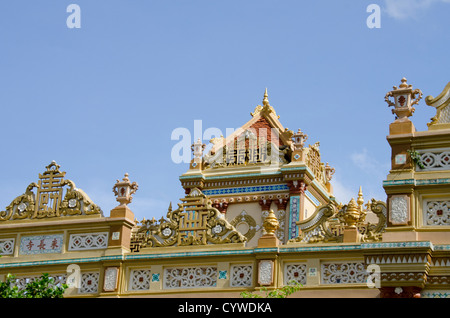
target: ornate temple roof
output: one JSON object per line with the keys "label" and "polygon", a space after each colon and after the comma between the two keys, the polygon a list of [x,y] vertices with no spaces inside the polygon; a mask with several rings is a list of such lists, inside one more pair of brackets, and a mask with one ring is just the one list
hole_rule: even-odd
{"label": "ornate temple roof", "polygon": [[[317,191],[322,192],[327,201],[332,194],[330,182],[335,171],[328,163],[322,163],[319,142],[308,146],[304,144],[309,137],[299,129],[296,133],[283,126],[274,108],[270,103],[266,88],[261,105],[257,105],[255,109],[251,114],[251,119],[227,137],[214,138],[210,140],[212,146],[208,153],[203,153],[206,146],[200,139],[192,145],[193,157],[189,170],[179,178],[188,193],[193,186],[202,188],[205,182],[197,180],[212,178],[216,180],[226,177],[235,180],[250,177],[255,180],[262,176],[268,176],[268,173],[288,174],[288,172],[295,172],[304,173],[304,177],[307,183],[315,182],[314,187],[321,187]],[[288,181],[288,177],[282,180]]]}

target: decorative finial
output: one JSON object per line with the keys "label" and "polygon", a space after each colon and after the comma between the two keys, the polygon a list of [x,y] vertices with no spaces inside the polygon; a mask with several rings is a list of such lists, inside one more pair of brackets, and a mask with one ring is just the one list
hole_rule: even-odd
{"label": "decorative finial", "polygon": [[[402,84],[399,85],[400,88],[406,88],[408,87],[407,80],[404,76],[401,80]],[[413,85],[409,85],[410,87]]]}
{"label": "decorative finial", "polygon": [[[389,106],[394,106],[394,109],[392,109],[392,113],[396,115],[396,120],[401,122],[408,121],[408,117],[412,116],[415,110],[412,106],[419,103],[419,102],[422,97],[422,93],[420,89],[413,89],[411,84],[407,84],[407,80],[404,76],[401,80],[402,83],[398,86],[400,87],[393,86],[393,90],[388,92],[385,96],[385,100]],[[390,101],[389,97],[393,97],[394,101]]]}
{"label": "decorative finial", "polygon": [[271,235],[275,235],[276,230],[279,228],[279,224],[278,219],[277,219],[273,210],[270,210],[268,215],[264,220],[263,225],[264,231],[265,229],[266,234]]}
{"label": "decorative finial", "polygon": [[116,200],[121,204],[119,205],[126,205],[132,202],[132,196],[138,189],[138,184],[135,182],[131,183],[128,177],[128,173],[125,173],[124,177],[121,181],[117,180],[116,183],[113,188],[113,193],[117,196]]}
{"label": "decorative finial", "polygon": [[353,197],[348,204],[344,214],[343,217],[345,224],[350,228],[356,228],[356,224],[360,221],[361,215],[361,211],[358,207],[357,203],[355,201]]}
{"label": "decorative finial", "polygon": [[362,187],[360,186],[358,194],[358,198],[357,201],[356,201],[359,207],[363,207],[362,206],[364,203],[363,195],[362,191]]}
{"label": "decorative finial", "polygon": [[299,128],[297,132],[298,133],[293,134],[292,137],[293,145],[295,150],[301,150],[303,147],[305,142],[308,138],[308,135],[302,132],[300,128]]}
{"label": "decorative finial", "polygon": [[200,138],[198,138],[198,140],[191,145],[191,149],[193,153],[194,157],[194,159],[199,159],[203,156],[203,152],[206,146],[206,144],[203,144]]}
{"label": "decorative finial", "polygon": [[51,172],[59,172],[60,165],[57,164],[55,160],[52,160],[50,164],[47,166],[46,167],[47,170],[46,173]]}
{"label": "decorative finial", "polygon": [[265,90],[263,102],[263,106],[270,106],[269,103],[267,89],[266,87]]}

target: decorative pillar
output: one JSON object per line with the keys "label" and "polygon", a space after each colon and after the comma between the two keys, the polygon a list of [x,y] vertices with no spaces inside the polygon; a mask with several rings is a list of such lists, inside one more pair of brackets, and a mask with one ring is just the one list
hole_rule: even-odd
{"label": "decorative pillar", "polygon": [[277,217],[279,224],[279,228],[276,232],[276,235],[281,242],[285,242],[285,234],[286,214],[286,210],[287,204],[289,200],[280,198],[274,201],[276,204],[278,209],[277,213]]}
{"label": "decorative pillar", "polygon": [[121,182],[118,179],[113,188],[113,192],[117,198],[116,199],[120,204],[110,211],[110,218],[125,218],[124,222],[114,225],[110,225],[109,246],[124,247],[129,249],[130,245],[131,229],[134,225],[134,213],[129,209],[128,205],[132,200],[132,196],[138,189],[138,185],[135,181],[131,183],[128,177],[128,173],[127,172]]}
{"label": "decorative pillar", "polygon": [[288,235],[288,239],[293,239],[299,235],[298,231],[297,222],[303,220],[303,216],[301,212],[304,210],[305,193],[307,185],[302,181],[294,180],[292,181],[288,181],[288,186],[290,190],[289,192],[290,198],[289,197],[290,207],[289,224]]}
{"label": "decorative pillar", "polygon": [[399,186],[393,180],[409,179],[415,168],[415,164],[412,157],[415,152],[412,144],[413,139],[405,136],[413,134],[416,130],[413,124],[408,117],[411,117],[415,109],[413,106],[419,102],[422,97],[422,92],[418,89],[413,89],[411,85],[407,84],[406,78],[403,78],[398,88],[395,85],[391,91],[386,94],[385,99],[389,106],[393,106],[392,113],[396,115],[396,119],[389,127],[389,135],[387,139],[391,147],[391,169],[386,182],[383,186],[387,195],[387,225],[385,233],[383,235],[383,241],[414,241],[418,239],[414,224],[417,223],[414,219],[414,183],[410,183]]}
{"label": "decorative pillar", "polygon": [[[277,263],[277,253],[272,252],[264,253],[264,252],[257,256],[257,259],[259,259],[258,266],[258,284],[261,286],[272,286],[276,285],[276,275],[275,275]],[[258,241],[258,248],[267,248],[278,247],[280,243],[275,233],[279,228],[279,223],[277,218],[273,210],[269,210],[269,212],[263,223],[264,234]]]}

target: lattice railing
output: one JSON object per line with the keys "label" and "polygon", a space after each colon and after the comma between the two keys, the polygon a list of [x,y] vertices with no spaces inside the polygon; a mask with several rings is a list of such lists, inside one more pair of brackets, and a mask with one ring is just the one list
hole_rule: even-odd
{"label": "lattice railing", "polygon": [[198,266],[194,267],[180,267],[166,268],[164,271],[164,288],[172,289],[183,288],[196,288],[215,287],[217,283],[217,279],[218,275],[217,267],[213,266]]}
{"label": "lattice railing", "polygon": [[366,267],[364,262],[338,262],[334,263],[329,262],[321,264],[321,274],[322,284],[355,284],[366,283],[367,277]]}
{"label": "lattice railing", "polygon": [[439,149],[433,150],[420,150],[416,151],[420,154],[420,160],[422,167],[417,166],[416,169],[419,171],[442,170],[450,170],[450,149]]}
{"label": "lattice railing", "polygon": [[247,287],[252,286],[253,282],[253,266],[251,265],[235,265],[231,267],[230,287]]}
{"label": "lattice railing", "polygon": [[424,221],[425,225],[430,226],[450,226],[450,200],[425,200],[424,203],[424,207],[423,211],[424,217]]}
{"label": "lattice railing", "polygon": [[287,264],[285,265],[284,278],[284,284],[288,284],[293,281],[294,281],[303,285],[307,284],[306,283],[306,271],[307,265],[303,263],[299,263],[301,264]]}

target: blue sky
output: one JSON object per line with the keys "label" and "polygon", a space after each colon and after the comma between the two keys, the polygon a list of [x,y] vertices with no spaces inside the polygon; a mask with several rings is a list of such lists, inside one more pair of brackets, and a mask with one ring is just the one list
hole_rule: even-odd
{"label": "blue sky", "polygon": [[[382,183],[389,171],[390,148],[386,140],[389,124],[395,119],[383,96],[404,77],[425,95],[437,96],[449,81],[450,2],[442,0],[303,1],[245,0],[160,0],[85,1],[81,0],[0,1],[0,105],[1,109],[0,206],[1,211],[45,170],[45,166],[55,160],[79,188],[83,189],[103,210],[106,216],[117,203],[111,189],[117,179],[127,172],[140,186],[130,207],[138,219],[164,216],[170,201],[176,204],[185,194],[177,177],[189,169],[187,164],[175,164],[171,158],[171,149],[177,142],[170,139],[172,131],[181,126],[193,131],[195,120],[202,120],[203,128],[216,127],[225,132],[226,128],[238,128],[250,119],[250,113],[262,101],[264,89],[268,87],[269,99],[284,126],[295,131],[299,128],[310,136],[306,144],[320,142],[322,160],[337,169],[333,181],[337,199],[346,204],[362,185],[365,198],[385,199]],[[422,99],[411,119],[418,130],[425,130],[434,112]],[[81,7],[81,29],[68,29],[66,7],[72,3]],[[369,29],[366,24],[368,4],[381,6],[381,28]]]}

